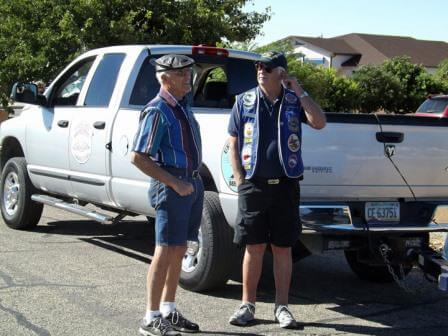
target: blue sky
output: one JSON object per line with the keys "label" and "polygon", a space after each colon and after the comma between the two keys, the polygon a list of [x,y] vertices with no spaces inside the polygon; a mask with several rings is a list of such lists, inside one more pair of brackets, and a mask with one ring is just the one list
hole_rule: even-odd
{"label": "blue sky", "polygon": [[246,10],[255,10],[259,11],[270,6],[273,13],[271,20],[264,25],[262,30],[265,35],[257,37],[255,41],[259,46],[292,35],[297,35],[315,37],[322,36],[327,38],[350,33],[365,33],[372,34],[410,36],[418,39],[443,41],[448,42],[448,0],[425,0],[421,1],[403,0],[343,0],[339,1],[325,0],[311,0],[307,1],[299,0],[255,0],[253,4],[246,5]]}

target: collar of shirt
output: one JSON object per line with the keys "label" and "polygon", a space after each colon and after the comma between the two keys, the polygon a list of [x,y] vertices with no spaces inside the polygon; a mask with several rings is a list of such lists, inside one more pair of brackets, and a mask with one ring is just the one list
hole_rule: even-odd
{"label": "collar of shirt", "polygon": [[165,100],[171,107],[175,107],[178,103],[178,102],[174,96],[166,90],[161,87],[159,91],[159,96]]}
{"label": "collar of shirt", "polygon": [[187,102],[186,96],[184,96],[182,100],[178,101],[171,93],[166,90],[162,88],[160,88],[159,92],[159,96],[165,100],[171,107],[175,107],[178,105],[183,108],[186,108]]}
{"label": "collar of shirt", "polygon": [[268,111],[271,111],[275,105],[281,102],[283,98],[284,94],[284,89],[282,85],[281,87],[281,91],[278,97],[271,103],[271,102],[260,87],[259,86],[259,91],[266,107]]}

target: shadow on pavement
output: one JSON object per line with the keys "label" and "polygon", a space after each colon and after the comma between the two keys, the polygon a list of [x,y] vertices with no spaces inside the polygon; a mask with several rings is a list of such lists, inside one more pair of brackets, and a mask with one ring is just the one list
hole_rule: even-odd
{"label": "shadow on pavement", "polygon": [[[310,315],[309,308],[306,319],[314,322],[301,324],[301,330],[307,327],[311,328],[328,329],[328,333],[338,332],[366,335],[404,335],[408,336],[427,335],[435,336],[448,334],[448,323],[446,317],[448,313],[448,295],[438,291],[434,284],[425,282],[418,270],[413,270],[407,280],[415,292],[407,293],[395,284],[376,284],[359,280],[351,271],[345,261],[342,253],[330,253],[323,256],[311,256],[303,259],[294,265],[289,304],[297,306],[293,309],[301,312],[301,306],[319,305],[330,312],[331,318],[319,319],[319,316]],[[150,262],[154,249],[154,240],[153,225],[145,221],[123,221],[115,225],[104,225],[86,220],[76,221],[51,221],[45,226],[39,226],[33,231],[51,235],[76,235],[83,241],[146,263]],[[258,293],[258,302],[275,303],[275,289],[272,272],[271,258],[266,258]],[[241,297],[241,284],[237,282],[228,282],[226,286],[215,290],[202,293],[201,295],[230,299],[239,301]],[[236,333],[232,332],[202,331],[206,335],[260,335],[253,333]],[[270,324],[272,320],[259,320],[257,324]],[[296,316],[300,322],[300,316]]]}

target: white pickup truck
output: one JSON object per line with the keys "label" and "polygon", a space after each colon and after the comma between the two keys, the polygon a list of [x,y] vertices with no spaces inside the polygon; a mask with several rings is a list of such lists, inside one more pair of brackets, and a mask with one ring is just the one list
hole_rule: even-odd
{"label": "white pickup truck", "polygon": [[[130,151],[142,108],[159,90],[150,59],[168,53],[185,54],[195,59],[191,99],[195,115],[200,125],[203,142],[203,165],[200,172],[206,188],[199,244],[190,244],[182,266],[181,284],[187,288],[198,291],[221,285],[226,282],[239,260],[239,251],[231,244],[237,208],[237,196],[228,156],[227,125],[235,95],[256,85],[254,62],[261,57],[254,53],[200,46],[139,45],[110,47],[89,51],[73,61],[52,82],[43,95],[38,95],[36,85],[16,82],[12,91],[12,99],[28,103],[19,116],[2,123],[0,137],[2,170],[0,192],[1,213],[6,224],[13,229],[31,229],[38,224],[44,204],[74,212],[103,223],[113,223],[128,215],[155,215],[148,199],[149,179],[130,163]],[[327,113],[328,124],[324,130],[317,132],[304,125],[303,150],[305,170],[301,193],[301,215],[304,226],[300,241],[294,249],[294,257],[298,259],[309,254],[338,249],[344,250],[349,264],[355,273],[363,279],[378,281],[400,280],[417,264],[434,276],[446,276],[446,266],[428,246],[430,232],[447,231],[445,211],[448,204],[448,120],[402,116]],[[114,212],[117,216],[110,216],[100,209]],[[96,206],[96,210],[85,206],[90,203]]]}

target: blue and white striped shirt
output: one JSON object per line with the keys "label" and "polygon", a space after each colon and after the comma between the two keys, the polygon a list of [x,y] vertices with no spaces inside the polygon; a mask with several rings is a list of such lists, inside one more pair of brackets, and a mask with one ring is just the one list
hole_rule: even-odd
{"label": "blue and white striped shirt", "polygon": [[202,162],[202,150],[199,126],[190,108],[186,103],[186,99],[179,102],[168,92],[161,88],[159,94],[142,110],[141,114],[139,127],[134,141],[133,152],[146,153],[162,166],[168,166],[185,169],[189,172],[199,169]]}

